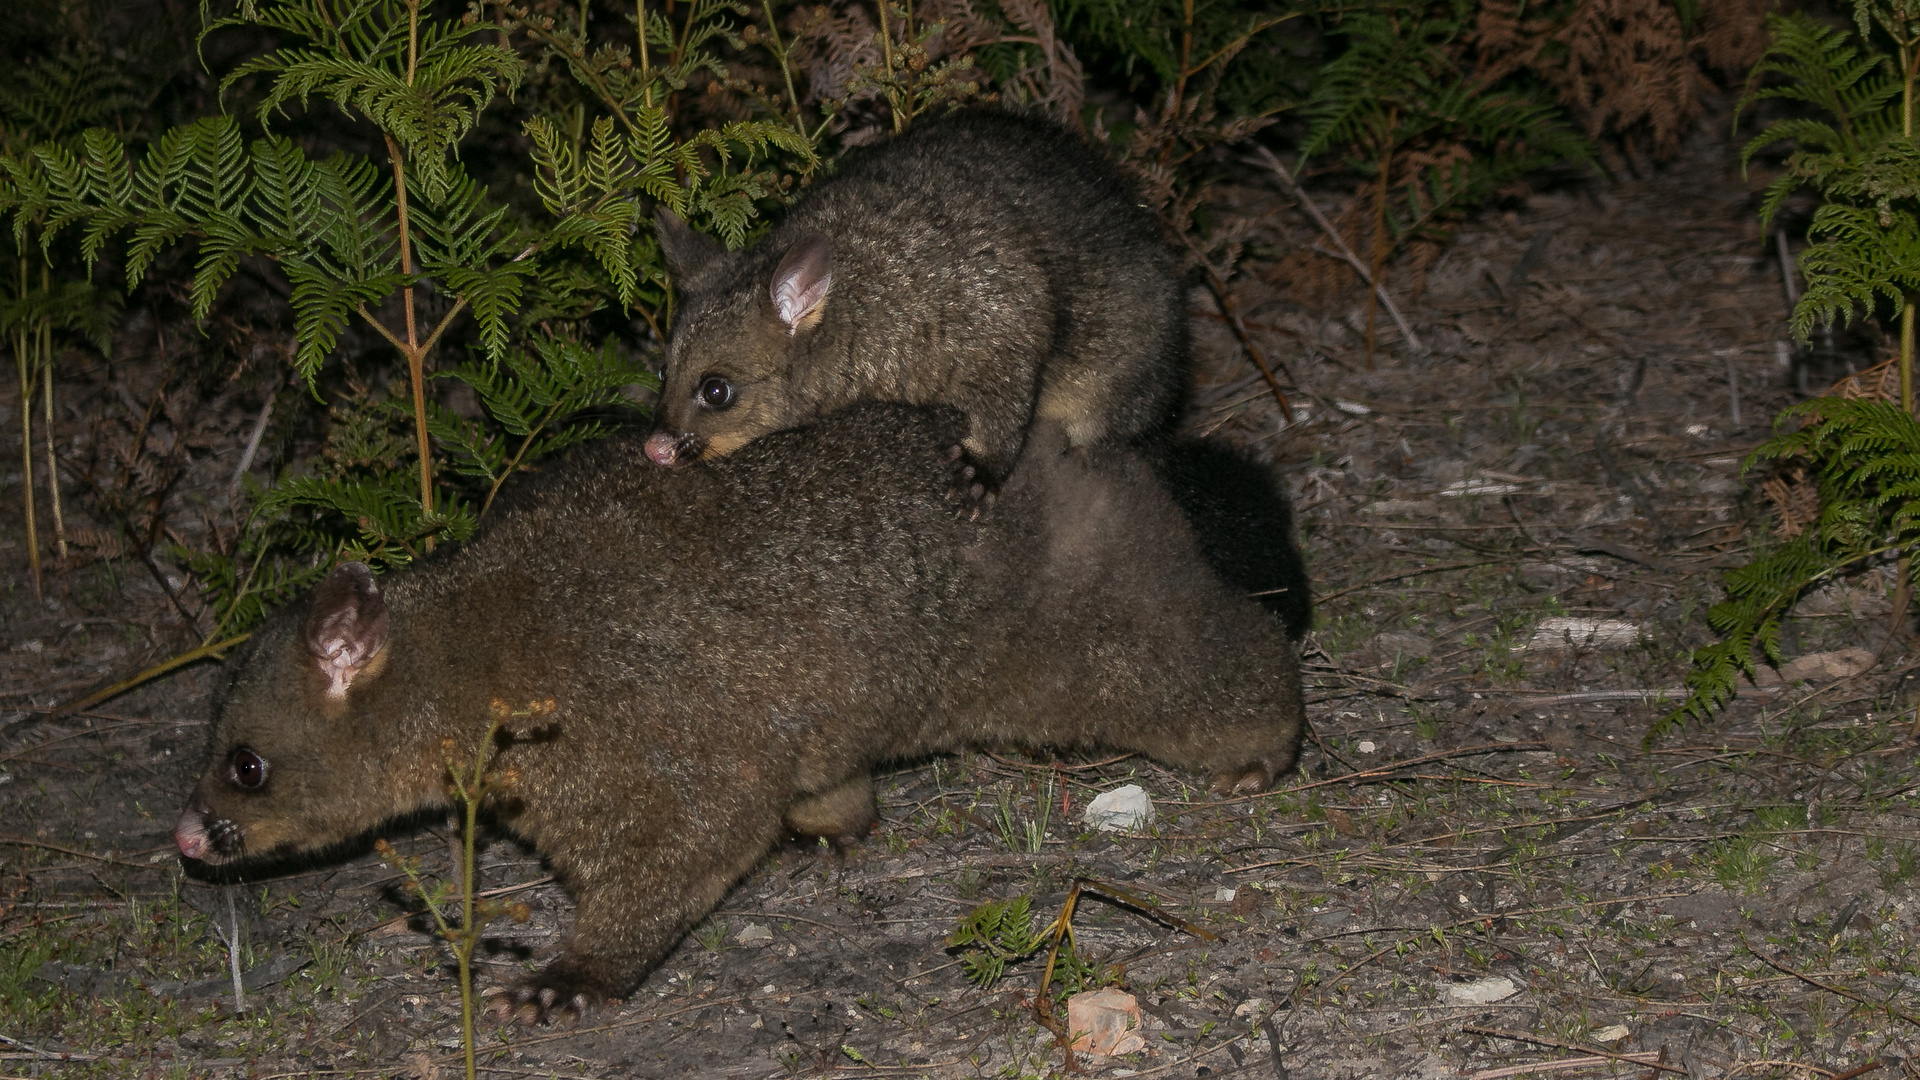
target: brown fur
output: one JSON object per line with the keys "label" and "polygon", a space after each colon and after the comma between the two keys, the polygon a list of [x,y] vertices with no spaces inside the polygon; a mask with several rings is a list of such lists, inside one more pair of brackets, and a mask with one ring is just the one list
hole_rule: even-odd
{"label": "brown fur", "polygon": [[[399,815],[444,805],[448,756],[470,757],[488,723],[490,703],[557,702],[536,729],[510,732],[496,763],[513,780],[494,800],[499,820],[545,855],[579,903],[575,927],[560,956],[504,1000],[527,1021],[575,1011],[631,988],[790,825],[829,834],[863,830],[873,811],[866,776],[874,764],[982,743],[1112,746],[1211,774],[1225,790],[1258,789],[1294,763],[1303,715],[1296,655],[1278,622],[1225,588],[1203,564],[1181,514],[1129,451],[1069,451],[1058,428],[1043,426],[989,522],[957,520],[944,494],[962,421],[950,411],[873,404],[762,439],[724,461],[672,472],[643,466],[635,440],[599,445],[509,507],[470,545],[374,583],[356,563],[339,568],[308,605],[269,622],[233,674],[213,727],[210,763],[175,831],[182,853],[210,862],[311,851],[352,839]],[[339,698],[328,696],[340,654],[359,661]]]}
{"label": "brown fur", "polygon": [[970,419],[964,446],[995,480],[1007,476],[1036,417],[1061,423],[1076,447],[1126,439],[1167,423],[1186,377],[1187,321],[1178,270],[1134,184],[1081,137],[1049,123],[980,110],[927,123],[899,139],[851,156],[843,171],[809,191],[763,243],[729,254],[670,218],[661,219],[660,238],[681,296],[648,453],[661,465],[723,455],[757,437],[865,399],[953,405]]}

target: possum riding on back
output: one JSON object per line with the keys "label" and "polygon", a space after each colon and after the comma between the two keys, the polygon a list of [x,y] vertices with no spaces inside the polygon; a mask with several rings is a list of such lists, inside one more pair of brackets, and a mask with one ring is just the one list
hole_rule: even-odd
{"label": "possum riding on back", "polygon": [[1060,422],[1075,447],[1123,441],[1167,424],[1185,382],[1188,333],[1178,269],[1134,184],[1098,151],[1058,126],[994,111],[956,113],[850,158],[844,168],[803,197],[763,243],[733,254],[668,215],[660,216],[660,241],[681,296],[647,457],[662,466],[725,455],[760,435],[808,421],[862,399],[952,405],[968,416],[965,450],[991,483],[1006,479],[1036,418]]}

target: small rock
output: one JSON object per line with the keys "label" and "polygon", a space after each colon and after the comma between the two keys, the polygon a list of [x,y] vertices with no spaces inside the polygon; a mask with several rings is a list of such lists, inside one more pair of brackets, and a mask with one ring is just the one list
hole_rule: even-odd
{"label": "small rock", "polygon": [[1130,784],[1101,793],[1089,803],[1083,815],[1083,822],[1101,831],[1130,831],[1145,827],[1155,819],[1155,812],[1151,799],[1141,786]]}
{"label": "small rock", "polygon": [[1464,1005],[1476,1005],[1497,1002],[1518,993],[1518,986],[1508,978],[1500,976],[1491,976],[1463,983],[1449,983],[1444,988],[1444,996],[1449,1004]]}
{"label": "small rock", "polygon": [[1877,659],[1873,652],[1864,648],[1852,647],[1829,652],[1816,653],[1800,657],[1782,666],[1777,673],[1764,665],[1756,668],[1755,685],[1793,684],[1798,682],[1824,683],[1855,676],[1871,668]]}
{"label": "small rock", "polygon": [[1630,1029],[1624,1025],[1616,1024],[1592,1031],[1589,1036],[1590,1041],[1602,1043],[1616,1042],[1630,1037],[1631,1033]]}
{"label": "small rock", "polygon": [[1141,1052],[1147,1046],[1140,1032],[1142,1018],[1136,997],[1119,990],[1110,988],[1074,995],[1068,999],[1068,1028],[1075,1036],[1071,1048],[1077,1052],[1109,1056]]}
{"label": "small rock", "polygon": [[1235,1018],[1245,1019],[1257,1017],[1264,1013],[1268,1004],[1268,1000],[1263,998],[1253,998],[1245,1001],[1236,1006],[1233,1013]]}
{"label": "small rock", "polygon": [[1355,748],[1359,754],[1373,754],[1378,750],[1377,744],[1370,740],[1362,740],[1356,744]]}
{"label": "small rock", "polygon": [[1217,902],[1231,902],[1236,898],[1237,892],[1236,888],[1225,886],[1221,886],[1216,889],[1214,900]]}
{"label": "small rock", "polygon": [[735,943],[745,946],[763,946],[771,943],[775,937],[765,924],[757,923],[749,923],[735,935]]}
{"label": "small rock", "polygon": [[1541,620],[1528,642],[1529,649],[1552,650],[1582,647],[1604,649],[1624,649],[1636,644],[1641,635],[1640,627],[1634,623],[1622,620],[1569,617],[1554,617]]}

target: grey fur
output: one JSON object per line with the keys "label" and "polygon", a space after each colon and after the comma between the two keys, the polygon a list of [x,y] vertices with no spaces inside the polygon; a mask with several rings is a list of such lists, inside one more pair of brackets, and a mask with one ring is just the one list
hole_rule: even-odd
{"label": "grey fur", "polygon": [[[1180,278],[1157,223],[1132,183],[1099,151],[1058,126],[990,111],[973,111],[927,123],[898,139],[850,157],[843,169],[808,192],[763,242],[732,255],[670,218],[661,218],[660,238],[681,296],[650,448],[663,465],[724,454],[754,438],[865,399],[953,405],[969,416],[966,449],[995,480],[1008,475],[1035,416],[1062,423],[1075,447],[1120,441],[1164,425],[1177,406],[1187,373],[1188,324]],[[700,392],[713,376],[727,380],[734,397],[720,410]]]}
{"label": "grey fur", "polygon": [[[558,710],[509,734],[496,763],[511,779],[494,800],[498,819],[545,855],[579,903],[574,930],[558,959],[501,1000],[525,1021],[577,1011],[631,989],[790,825],[819,832],[858,829],[873,813],[866,778],[874,764],[978,744],[1099,745],[1142,752],[1176,767],[1208,771],[1222,790],[1257,790],[1294,764],[1303,718],[1296,652],[1276,619],[1229,591],[1204,565],[1179,511],[1130,450],[1070,451],[1058,425],[1041,425],[989,521],[959,520],[945,497],[951,466],[945,454],[965,425],[955,412],[871,404],[759,440],[723,461],[672,471],[646,467],[635,439],[597,446],[510,506],[472,544],[361,588],[354,570],[259,630],[251,655],[236,664],[213,727],[209,765],[175,831],[182,853],[212,862],[310,852],[352,839],[395,817],[446,804],[445,763],[472,755],[496,700],[515,707],[552,697]],[[332,670],[306,644],[319,625],[365,629],[350,645],[365,658],[340,697],[327,696]]]}

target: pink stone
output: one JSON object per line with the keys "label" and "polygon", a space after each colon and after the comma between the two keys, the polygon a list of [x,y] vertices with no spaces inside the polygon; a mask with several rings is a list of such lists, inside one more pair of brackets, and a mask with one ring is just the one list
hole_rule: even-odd
{"label": "pink stone", "polygon": [[1112,988],[1072,995],[1068,1000],[1068,1028],[1075,1038],[1071,1046],[1074,1051],[1108,1056],[1135,1053],[1145,1050],[1146,1043],[1141,1034],[1142,1018],[1135,996]]}

